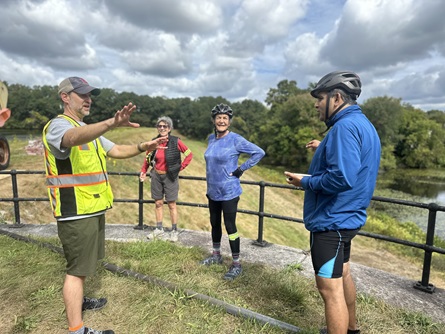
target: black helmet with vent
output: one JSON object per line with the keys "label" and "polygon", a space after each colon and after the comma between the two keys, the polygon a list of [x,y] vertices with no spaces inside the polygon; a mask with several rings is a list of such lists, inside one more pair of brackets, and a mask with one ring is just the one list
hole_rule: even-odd
{"label": "black helmet with vent", "polygon": [[355,101],[359,96],[361,92],[361,82],[359,77],[356,73],[349,71],[336,71],[328,74],[321,78],[314,89],[311,91],[311,95],[317,99],[321,92],[329,92],[335,89],[341,89],[347,93]]}
{"label": "black helmet with vent", "polygon": [[225,114],[229,116],[229,118],[230,120],[233,116],[233,112],[230,106],[221,103],[217,105],[212,109],[212,118],[216,118],[214,117],[218,114]]}

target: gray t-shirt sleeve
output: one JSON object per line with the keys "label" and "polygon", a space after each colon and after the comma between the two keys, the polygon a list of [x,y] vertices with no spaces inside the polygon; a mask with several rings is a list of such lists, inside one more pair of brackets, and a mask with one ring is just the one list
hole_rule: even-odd
{"label": "gray t-shirt sleeve", "polygon": [[69,157],[70,153],[70,149],[61,147],[62,140],[64,135],[69,129],[73,127],[73,126],[70,122],[63,118],[59,117],[52,120],[47,130],[46,137],[47,142],[52,154],[58,159],[65,159]]}
{"label": "gray t-shirt sleeve", "polygon": [[[52,154],[58,159],[64,160],[68,158],[70,154],[70,148],[65,148],[61,146],[62,140],[64,135],[73,125],[69,121],[61,117],[53,119],[48,127],[46,138],[47,141]],[[102,136],[99,138],[104,149],[107,153],[115,144],[111,141]],[[86,124],[82,122],[78,122],[81,126]]]}
{"label": "gray t-shirt sleeve", "polygon": [[115,144],[115,143],[102,136],[99,137],[102,146],[107,153],[112,149]]}

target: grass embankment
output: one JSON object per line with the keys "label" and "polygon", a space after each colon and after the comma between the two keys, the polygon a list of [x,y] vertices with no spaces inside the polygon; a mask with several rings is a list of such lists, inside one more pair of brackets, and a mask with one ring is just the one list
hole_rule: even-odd
{"label": "grass embankment", "polygon": [[[128,277],[112,274],[101,267],[94,279],[87,279],[86,295],[99,296],[106,295],[109,300],[108,306],[99,312],[84,312],[84,323],[103,329],[112,328],[117,333],[166,333],[173,334],[192,333],[286,333],[282,329],[227,314],[223,309],[185,295],[184,290],[190,290],[219,299],[231,304],[257,312],[304,329],[303,334],[317,334],[324,323],[323,304],[313,282],[295,273],[294,268],[290,267],[279,271],[261,265],[245,264],[245,272],[240,278],[232,282],[224,282],[221,278],[228,266],[201,267],[198,262],[206,252],[197,247],[187,248],[163,241],[125,243],[111,242],[106,243],[106,260],[125,268],[176,284],[179,288],[174,291]],[[61,255],[36,245],[14,240],[5,236],[0,236],[0,290],[1,294],[0,309],[2,318],[0,333],[66,333],[66,322],[61,294],[64,272],[64,260]],[[358,294],[358,320],[364,333],[445,333],[445,325],[435,323],[423,315],[398,309],[366,295]],[[41,241],[58,245],[58,239],[45,239]]]}
{"label": "grass embankment", "polygon": [[[291,269],[280,271],[249,264],[243,277],[230,284],[221,280],[221,276],[226,268],[217,267],[205,270],[196,264],[205,251],[194,248],[184,248],[163,242],[124,244],[107,241],[107,260],[127,268],[174,282],[184,289],[191,289],[308,329],[307,333],[316,333],[323,323],[322,302],[311,281],[295,275]],[[99,279],[87,283],[88,293],[109,296],[110,304],[103,312],[86,313],[86,322],[105,329],[109,324],[119,333],[230,333],[278,333],[282,331],[229,316],[222,311],[198,301],[184,297],[180,290],[174,293],[100,270]],[[24,244],[2,236],[0,240],[1,262],[0,284],[4,298],[0,302],[5,331],[38,333],[46,330],[53,333],[64,333],[65,319],[61,297],[64,263],[61,256],[35,246]],[[364,333],[438,333],[445,330],[424,316],[396,309],[367,296],[359,295],[358,306],[359,321]],[[417,280],[421,277],[421,255],[410,255],[402,248],[359,236],[355,240],[352,260],[388,271],[401,271],[407,277]],[[267,241],[307,249],[307,233],[301,224],[265,219],[264,237]],[[287,216],[301,217],[302,192],[285,189],[267,189],[265,211]],[[11,169],[43,170],[42,156],[28,156],[22,148],[28,143],[12,140],[11,144]],[[54,220],[46,202],[20,202],[22,222],[44,224]],[[180,207],[180,228],[209,230],[208,213],[204,208]],[[44,177],[40,175],[18,175],[20,197],[45,197]],[[137,205],[118,203],[107,214],[107,223],[137,224]],[[181,175],[205,176],[204,153],[206,144],[182,138],[194,153],[193,162]],[[180,201],[206,203],[204,181],[180,181]],[[116,198],[137,198],[138,177],[113,176],[111,180]],[[153,138],[155,129],[117,129],[106,137],[120,143],[136,143],[145,138]],[[256,167],[243,175],[244,180],[264,180],[275,183],[283,183],[282,171],[275,168]],[[109,171],[138,172],[143,159],[142,155],[128,160],[109,160]],[[241,236],[253,239],[257,238],[257,217],[239,214],[238,224]],[[240,203],[240,209],[258,210],[258,188],[246,185]],[[13,205],[1,202],[1,220],[14,221]],[[0,180],[1,193],[8,197],[12,191],[8,180]],[[153,207],[147,204],[145,211],[146,224],[153,225]],[[441,273],[433,272],[430,280],[441,279]],[[388,219],[385,223],[393,225],[399,237],[397,223]],[[146,183],[144,198],[150,198],[149,187]],[[164,225],[169,226],[169,216],[165,214]]]}

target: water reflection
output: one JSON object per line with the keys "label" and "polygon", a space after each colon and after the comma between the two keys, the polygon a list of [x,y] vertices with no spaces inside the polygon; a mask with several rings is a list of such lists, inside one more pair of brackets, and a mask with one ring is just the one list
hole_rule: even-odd
{"label": "water reflection", "polygon": [[399,177],[394,179],[389,186],[390,189],[400,191],[414,196],[421,197],[428,199],[441,205],[445,205],[445,183],[441,182],[435,182],[423,180],[416,178],[403,177]]}
{"label": "water reflection", "polygon": [[[437,203],[438,205],[445,206],[445,174],[437,170],[433,172],[428,172],[427,170],[417,171],[396,170],[389,173],[379,175],[379,179],[376,187],[381,190],[388,189],[397,192],[383,197],[398,198],[423,203]],[[428,218],[428,210],[417,208],[378,203],[375,202],[370,205],[378,210],[383,210],[391,216],[402,222],[414,222],[426,233]],[[435,234],[445,240],[445,213],[438,211],[436,218],[436,227]]]}

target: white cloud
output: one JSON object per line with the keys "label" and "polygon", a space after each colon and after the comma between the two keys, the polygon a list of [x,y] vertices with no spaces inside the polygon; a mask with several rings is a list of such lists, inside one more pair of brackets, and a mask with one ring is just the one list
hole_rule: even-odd
{"label": "white cloud", "polygon": [[305,9],[309,1],[305,0],[298,1],[292,0],[264,0],[260,1],[252,0],[246,0],[243,3],[239,11],[236,16],[236,20],[240,21],[249,34],[262,36],[266,39],[279,38],[287,35],[291,26],[299,19],[305,15]]}
{"label": "white cloud", "polygon": [[121,18],[125,21],[130,22],[144,29],[152,29],[161,30],[172,33],[204,33],[215,30],[223,21],[223,16],[220,8],[215,1],[201,0],[190,0],[186,1],[168,0],[159,1],[157,0],[128,0],[124,1],[118,0],[107,0],[106,5],[112,14]]}
{"label": "white cloud", "polygon": [[399,63],[405,63],[428,57],[429,52],[434,49],[438,41],[442,41],[445,34],[445,24],[442,18],[445,11],[445,7],[441,1],[430,1],[428,4],[412,0],[370,0],[366,1],[350,0],[345,6],[341,17],[338,21],[324,48],[320,51],[322,59],[328,59],[331,63],[340,67],[350,67],[363,70],[375,67],[390,66]]}
{"label": "white cloud", "polygon": [[186,74],[191,70],[191,63],[189,59],[189,55],[182,48],[180,43],[175,36],[170,34],[160,33],[150,46],[145,46],[148,47],[137,51],[127,51],[123,53],[122,57],[128,64],[131,69],[139,72],[153,75],[157,75],[169,77],[174,77]]}
{"label": "white cloud", "polygon": [[54,75],[54,71],[50,68],[46,68],[35,64],[35,63],[26,62],[26,60],[19,58],[12,59],[0,51],[0,80],[5,81],[9,84],[18,83],[31,87],[33,86],[54,85],[57,80]]}
{"label": "white cloud", "polygon": [[318,39],[314,33],[307,33],[305,34],[299,35],[295,41],[290,42],[284,52],[286,58],[288,63],[289,71],[301,71],[304,73],[312,73],[323,65],[319,55],[320,50],[322,46],[322,41]]}
{"label": "white cloud", "polygon": [[261,0],[192,0],[185,2],[173,0],[106,0],[4,0],[2,4],[2,27],[0,31],[0,80],[28,85],[55,85],[66,76],[77,75],[87,78],[94,85],[142,94],[161,95],[168,97],[221,95],[233,101],[248,98],[264,102],[269,88],[275,88],[282,79],[296,80],[300,88],[304,88],[328,72],[339,69],[350,69],[358,72],[363,81],[363,91],[360,101],[375,96],[389,95],[426,110],[432,106],[445,110],[444,78],[445,34],[445,8],[442,0],[417,1],[411,0]]}

